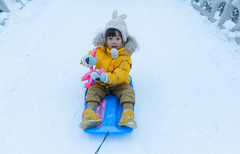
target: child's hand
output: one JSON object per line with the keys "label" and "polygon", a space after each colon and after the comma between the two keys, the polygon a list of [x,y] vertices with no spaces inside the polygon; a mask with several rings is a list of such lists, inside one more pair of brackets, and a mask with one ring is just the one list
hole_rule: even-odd
{"label": "child's hand", "polygon": [[96,65],[97,61],[97,57],[93,57],[92,55],[87,55],[82,58],[82,63],[86,66],[92,66]]}
{"label": "child's hand", "polygon": [[100,75],[96,72],[95,72],[91,73],[91,75],[92,79],[98,81],[98,82],[102,82],[107,83],[108,81],[108,74],[107,73],[103,73]]}

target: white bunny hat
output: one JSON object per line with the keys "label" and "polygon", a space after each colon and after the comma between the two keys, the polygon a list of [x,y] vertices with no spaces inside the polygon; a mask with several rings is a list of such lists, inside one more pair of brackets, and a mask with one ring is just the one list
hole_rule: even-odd
{"label": "white bunny hat", "polygon": [[127,26],[124,20],[126,17],[127,19],[127,15],[125,14],[121,14],[123,15],[118,16],[118,11],[116,10],[113,12],[112,19],[106,24],[105,29],[103,34],[105,39],[105,34],[108,29],[112,28],[116,29],[120,31],[122,36],[123,42],[126,42],[128,37],[128,33]]}

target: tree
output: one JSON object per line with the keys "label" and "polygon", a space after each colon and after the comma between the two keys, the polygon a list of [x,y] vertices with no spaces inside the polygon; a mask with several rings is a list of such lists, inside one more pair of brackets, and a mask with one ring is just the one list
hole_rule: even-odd
{"label": "tree", "polygon": [[0,11],[3,12],[10,12],[10,11],[7,6],[3,0],[0,0]]}
{"label": "tree", "polygon": [[[236,1],[232,2],[232,5],[237,8],[238,12],[237,11],[238,18],[239,16],[240,4],[240,0],[234,0]],[[231,30],[232,32],[239,31],[240,31],[240,23],[239,18],[236,24]]]}

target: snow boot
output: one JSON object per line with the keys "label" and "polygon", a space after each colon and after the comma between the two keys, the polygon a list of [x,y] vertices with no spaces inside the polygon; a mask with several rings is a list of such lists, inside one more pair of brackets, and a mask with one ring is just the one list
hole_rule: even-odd
{"label": "snow boot", "polygon": [[135,129],[137,128],[137,124],[133,117],[134,115],[134,111],[130,109],[124,109],[122,115],[121,119],[119,123],[120,126],[125,126],[130,128]]}
{"label": "snow boot", "polygon": [[97,116],[96,111],[95,111],[91,108],[87,108],[87,109],[83,111],[83,119],[81,123],[80,122],[80,126],[82,129],[86,129],[98,126],[100,123],[101,125],[102,119]]}

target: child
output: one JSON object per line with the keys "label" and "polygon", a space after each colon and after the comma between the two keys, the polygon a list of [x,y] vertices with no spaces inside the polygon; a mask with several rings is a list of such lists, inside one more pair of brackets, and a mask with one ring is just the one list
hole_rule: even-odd
{"label": "child", "polygon": [[97,107],[99,106],[102,99],[107,95],[111,93],[116,96],[120,100],[120,104],[123,108],[123,112],[119,125],[129,127],[134,129],[137,128],[137,124],[133,117],[134,115],[133,107],[135,104],[135,93],[133,88],[129,85],[130,81],[129,73],[132,65],[131,56],[137,47],[137,44],[134,38],[129,36],[126,24],[123,20],[128,16],[124,14],[119,16],[116,10],[113,13],[112,18],[107,24],[103,33],[99,33],[94,40],[94,46],[100,46],[96,48],[96,57],[91,56],[93,51],[89,51],[88,55],[83,57],[81,63],[82,64],[88,67],[96,65],[95,69],[98,71],[98,69],[104,68],[105,72],[100,75],[97,74],[97,72],[92,72],[91,77],[97,82],[88,88],[86,97],[87,109],[83,111],[83,120],[80,125],[81,129],[85,129],[98,126],[103,120],[97,116],[96,111]]}

